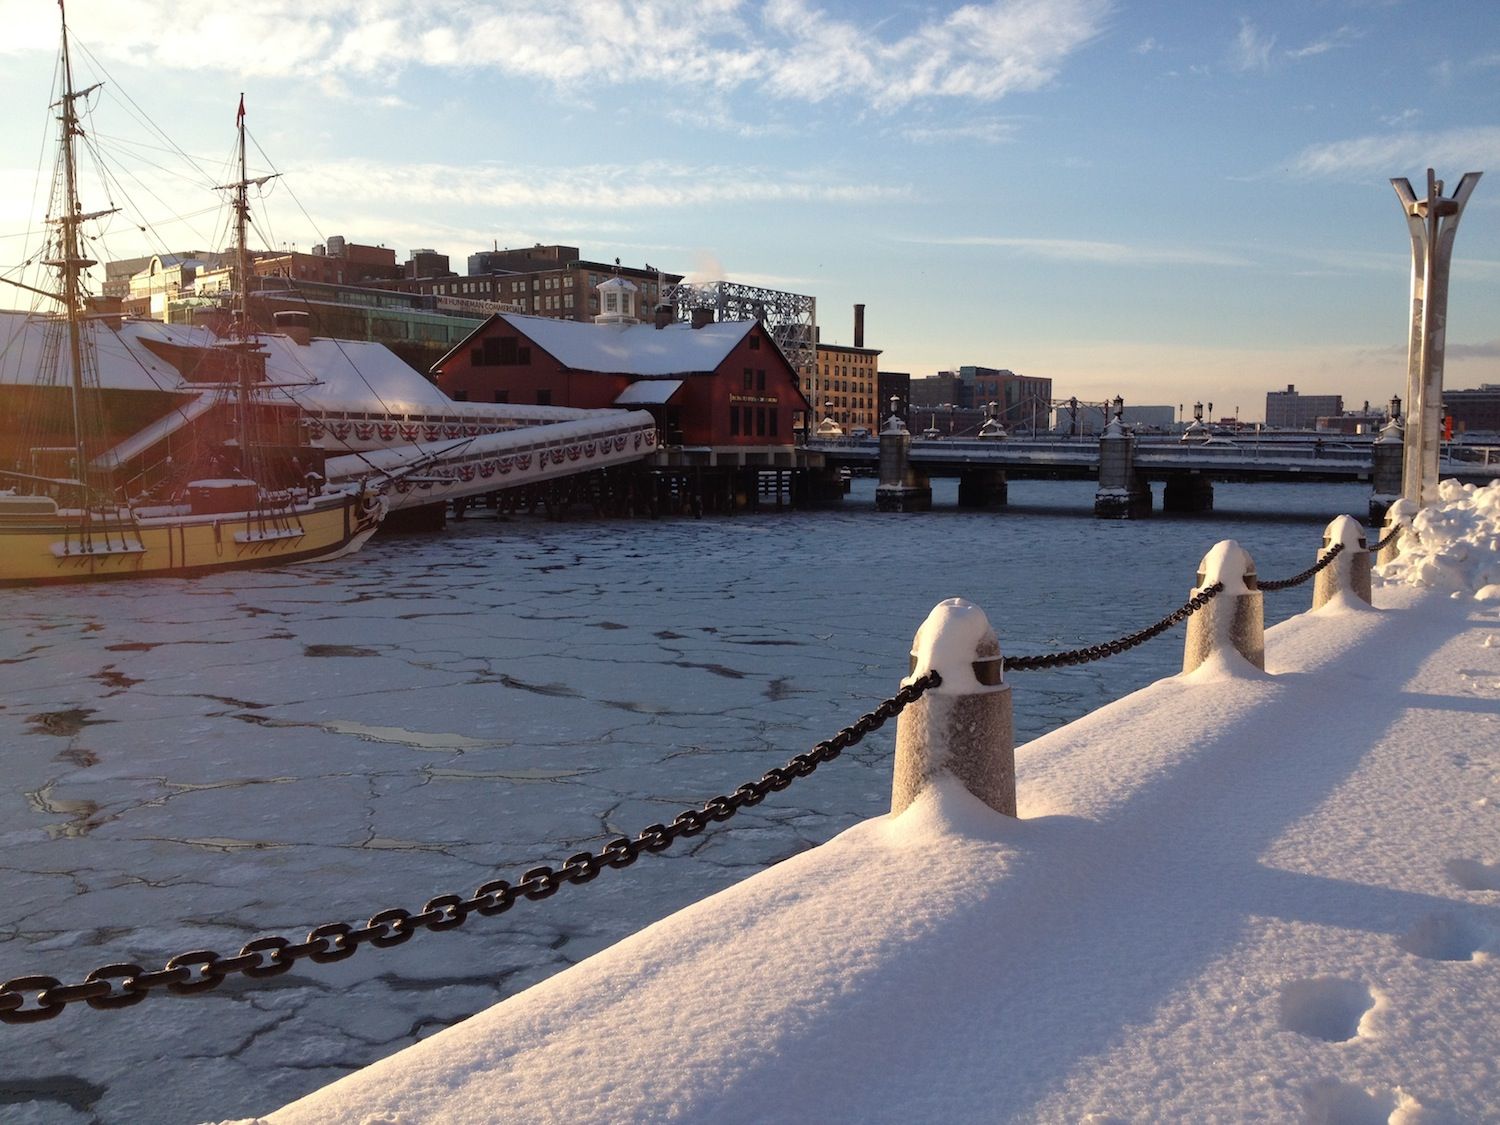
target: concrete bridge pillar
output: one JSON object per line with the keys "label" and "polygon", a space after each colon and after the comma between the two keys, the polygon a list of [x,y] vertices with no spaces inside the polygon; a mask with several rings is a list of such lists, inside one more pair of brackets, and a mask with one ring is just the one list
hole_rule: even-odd
{"label": "concrete bridge pillar", "polygon": [[979,509],[990,510],[1005,507],[1008,501],[1008,484],[1005,470],[997,467],[975,467],[964,469],[960,474],[958,494],[958,506],[963,509]]}
{"label": "concrete bridge pillar", "polygon": [[1404,432],[1399,421],[1393,416],[1372,445],[1372,491],[1369,503],[1370,523],[1377,523],[1383,520],[1392,503],[1402,496],[1403,488]]}
{"label": "concrete bridge pillar", "polygon": [[880,433],[879,442],[879,481],[876,492],[876,511],[927,511],[931,509],[931,486],[926,476],[913,470],[909,461],[911,437],[900,417],[893,412]]}
{"label": "concrete bridge pillar", "polygon": [[1316,609],[1335,599],[1339,592],[1344,591],[1367,604],[1371,604],[1371,560],[1363,527],[1352,517],[1343,514],[1331,521],[1325,530],[1319,557],[1335,544],[1343,544],[1343,550],[1329,565],[1315,575],[1312,608]]}
{"label": "concrete bridge pillar", "polygon": [[1003,664],[997,638],[981,608],[963,599],[954,597],[938,604],[914,636],[910,681],[937,670],[943,682],[903,709],[897,724],[891,814],[899,814],[939,777],[950,774],[981,801],[1005,815],[1016,816],[1013,709],[1010,688],[1003,681]]}
{"label": "concrete bridge pillar", "polygon": [[1225,588],[1211,601],[1188,618],[1183,671],[1191,672],[1215,655],[1224,656],[1233,651],[1258,670],[1264,670],[1263,593],[1259,590],[1253,559],[1236,541],[1224,540],[1215,545],[1202,559],[1190,598],[1217,582],[1222,582]]}
{"label": "concrete bridge pillar", "polygon": [[1095,515],[1100,518],[1127,519],[1150,516],[1152,501],[1149,484],[1136,473],[1133,462],[1135,443],[1134,436],[1126,429],[1118,413],[1101,432],[1100,442],[1098,487],[1095,500]]}
{"label": "concrete bridge pillar", "polygon": [[1197,472],[1169,474],[1163,489],[1162,500],[1163,511],[1181,513],[1197,513],[1213,510],[1213,482]]}

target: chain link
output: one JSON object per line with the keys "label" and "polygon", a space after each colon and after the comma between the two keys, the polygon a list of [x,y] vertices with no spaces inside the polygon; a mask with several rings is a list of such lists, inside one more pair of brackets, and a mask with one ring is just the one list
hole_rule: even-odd
{"label": "chain link", "polygon": [[678,838],[691,836],[809,775],[876,730],[942,680],[935,670],[917,679],[831,737],[729,793],[713,797],[699,808],[683,810],[669,824],[655,823],[641,830],[634,838],[618,835],[595,852],[578,852],[557,867],[539,866],[526,871],[514,885],[501,878],[481,885],[471,899],[450,893],[432,898],[415,914],[399,907],[379,911],[361,928],[337,921],[315,927],[301,944],[276,935],[256,938],[228,957],[203,949],[173,956],[160,971],[150,972],[133,963],[114,963],[93,970],[82,982],[66,985],[53,976],[21,976],[0,984],[0,1023],[22,1024],[49,1020],[77,1001],[96,1009],[124,1008],[140,1002],[160,988],[181,996],[210,991],[236,973],[256,980],[285,973],[301,958],[324,964],[353,956],[363,944],[385,949],[406,942],[421,929],[440,931],[459,927],[474,913],[488,917],[508,911],[520,899],[548,899],[566,885],[588,883],[608,868],[628,867],[644,853],[664,852]]}
{"label": "chain link", "polygon": [[1403,529],[1403,525],[1397,524],[1391,528],[1387,535],[1368,548],[1369,551],[1373,553],[1378,552],[1387,546],[1398,537]]}
{"label": "chain link", "polygon": [[1272,592],[1297,586],[1307,581],[1326,567],[1343,551],[1345,545],[1341,542],[1335,545],[1312,566],[1302,572],[1287,579],[1263,581],[1258,582],[1258,590]]}
{"label": "chain link", "polygon": [[1107,658],[1131,649],[1169,629],[1206,605],[1223,590],[1223,582],[1216,582],[1202,590],[1183,605],[1159,621],[1137,632],[1118,639],[1087,647],[1058,653],[1026,657],[1003,658],[1004,670],[1027,671],[1082,664]]}

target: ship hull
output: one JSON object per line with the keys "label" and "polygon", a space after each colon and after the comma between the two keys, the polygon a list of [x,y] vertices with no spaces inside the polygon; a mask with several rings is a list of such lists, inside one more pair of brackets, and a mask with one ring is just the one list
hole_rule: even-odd
{"label": "ship hull", "polygon": [[88,536],[83,536],[81,515],[65,511],[39,515],[0,513],[0,588],[119,579],[196,576],[215,572],[334,559],[358,550],[375,531],[384,515],[384,501],[375,496],[350,493],[321,497],[271,513],[245,512],[206,515],[176,514],[138,516],[134,519],[94,517]]}

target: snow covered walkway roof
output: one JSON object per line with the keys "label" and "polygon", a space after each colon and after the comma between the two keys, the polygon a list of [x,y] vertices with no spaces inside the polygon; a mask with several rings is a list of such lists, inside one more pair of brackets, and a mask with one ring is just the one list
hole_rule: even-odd
{"label": "snow covered walkway roof", "polygon": [[[276,1125],[310,1122],[952,1121],[1083,1122],[1167,1121],[1468,1122],[1500,1120],[1500,644],[1500,573],[1466,549],[1446,571],[1435,547],[1420,564],[1435,589],[1378,586],[1375,609],[1336,602],[1267,631],[1266,674],[1224,661],[1160,682],[1017,750],[1020,819],[1000,817],[949,783],[929,790],[901,816],[874,819],[674,916],[479,1015],[270,1115]],[[1461,573],[1481,600],[1441,589]]]}

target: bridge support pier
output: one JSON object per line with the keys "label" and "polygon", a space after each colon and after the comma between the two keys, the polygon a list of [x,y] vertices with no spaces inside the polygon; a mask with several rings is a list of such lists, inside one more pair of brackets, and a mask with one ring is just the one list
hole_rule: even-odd
{"label": "bridge support pier", "polygon": [[967,468],[960,473],[958,493],[958,506],[962,509],[994,510],[1005,507],[1008,502],[1008,483],[1004,469],[991,467]]}
{"label": "bridge support pier", "polygon": [[1100,438],[1099,485],[1095,499],[1095,515],[1100,518],[1131,519],[1150,516],[1152,501],[1149,483],[1136,473],[1133,462],[1135,447],[1135,437],[1125,429],[1119,413],[1104,428]]}
{"label": "bridge support pier", "polygon": [[910,435],[898,416],[893,414],[880,433],[879,482],[876,492],[876,511],[929,511],[931,507],[931,487],[927,477],[914,471],[909,463]]}
{"label": "bridge support pier", "polygon": [[1162,506],[1164,512],[1185,513],[1196,513],[1213,511],[1213,484],[1211,480],[1197,473],[1175,473],[1168,476],[1163,489]]}
{"label": "bridge support pier", "polygon": [[1372,492],[1369,503],[1369,518],[1372,525],[1380,525],[1392,504],[1403,495],[1404,436],[1400,423],[1394,417],[1382,429],[1381,434],[1372,445]]}

